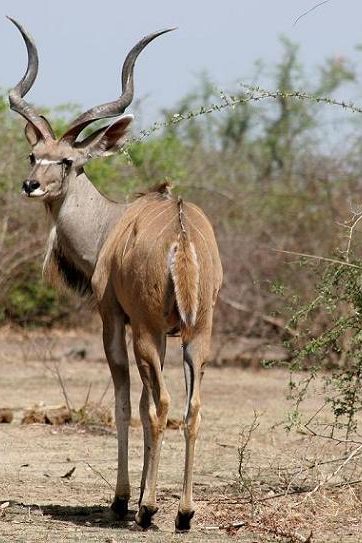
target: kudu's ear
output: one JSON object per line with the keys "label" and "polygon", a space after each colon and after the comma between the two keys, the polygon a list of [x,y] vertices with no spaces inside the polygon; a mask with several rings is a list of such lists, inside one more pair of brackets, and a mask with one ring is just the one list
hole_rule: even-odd
{"label": "kudu's ear", "polygon": [[41,140],[39,139],[43,139],[43,137],[40,131],[29,121],[26,125],[25,128],[25,135],[30,145],[33,147]]}
{"label": "kudu's ear", "polygon": [[95,133],[94,133],[78,144],[77,147],[83,148],[87,152],[88,156],[93,157],[109,156],[118,151],[124,144],[127,138],[127,133],[129,126],[133,120],[133,115],[125,115],[108,127],[101,129]]}

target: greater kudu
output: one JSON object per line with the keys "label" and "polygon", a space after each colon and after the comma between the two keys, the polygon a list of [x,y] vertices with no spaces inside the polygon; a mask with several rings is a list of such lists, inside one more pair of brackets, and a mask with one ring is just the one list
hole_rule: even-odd
{"label": "greater kudu", "polygon": [[140,413],[144,434],[144,461],[136,522],[143,527],[148,527],[156,510],[156,484],[162,439],[166,425],[170,399],[162,373],[167,335],[178,330],[181,336],[187,396],[184,421],[186,447],[184,481],[176,522],[177,531],[188,530],[194,511],[192,499],[192,471],[195,444],[200,422],[200,383],[211,334],[213,309],[222,279],[222,269],[212,227],[203,212],[193,204],[174,198],[166,184],[141,196],[128,206],[111,201],[99,193],[84,173],[83,166],[92,158],[109,155],[118,151],[125,142],[127,129],[133,119],[131,115],[122,116],[112,124],[108,124],[82,139],[78,139],[82,131],[91,123],[100,119],[120,116],[133,99],[133,71],[136,58],[146,45],[169,29],[154,33],[140,40],[127,56],[122,71],[122,95],[116,101],[92,108],[78,117],[61,138],[56,139],[49,123],[23,98],[33,85],[38,69],[38,55],[33,39],[18,22],[12,20],[22,34],[28,50],[28,65],[25,75],[9,95],[11,108],[27,119],[25,134],[32,148],[30,173],[23,185],[23,193],[30,198],[43,201],[53,221],[44,262],[44,274],[52,279],[57,278],[82,294],[89,293],[95,296],[103,323],[104,348],[113,378],[115,394],[115,416],[118,433],[118,473],[113,510],[122,518],[127,514],[130,489],[128,470],[128,432],[130,417],[130,378],[124,328],[128,322],[132,329],[134,352],[143,386],[140,402]]}

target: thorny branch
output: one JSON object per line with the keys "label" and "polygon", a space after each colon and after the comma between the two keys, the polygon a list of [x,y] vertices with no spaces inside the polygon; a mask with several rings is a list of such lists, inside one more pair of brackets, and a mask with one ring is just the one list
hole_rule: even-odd
{"label": "thorny branch", "polygon": [[[239,105],[251,102],[256,102],[268,99],[289,99],[302,100],[329,105],[337,106],[354,113],[362,113],[362,107],[358,106],[353,103],[335,99],[327,96],[320,96],[311,94],[301,91],[293,91],[269,90],[256,86],[241,84],[241,86],[246,92],[241,95],[227,95],[224,91],[220,91],[221,102],[217,103],[213,103],[206,106],[202,106],[198,109],[180,113],[176,112],[165,121],[159,122],[155,122],[149,129],[141,130],[139,136],[129,140],[128,146],[140,142],[158,130],[207,114],[215,112],[219,112],[229,107],[234,108]],[[120,151],[127,155],[127,145]]]}
{"label": "thorny branch", "polygon": [[362,445],[362,441],[359,441],[355,439],[351,439],[338,437],[334,437],[333,435],[329,434],[325,434],[319,433],[312,429],[309,425],[309,423],[305,423],[304,427],[312,436],[317,437],[328,440],[328,441],[332,441],[337,443],[337,445],[342,444],[353,444]]}
{"label": "thorny branch", "polygon": [[362,218],[362,213],[361,211],[359,212],[354,212],[353,215],[352,219],[352,223],[350,226],[346,225],[342,225],[349,229],[349,231],[347,239],[347,246],[345,251],[343,251],[343,252],[345,256],[346,263],[349,263],[350,259],[351,246],[353,237],[354,231],[356,227]]}

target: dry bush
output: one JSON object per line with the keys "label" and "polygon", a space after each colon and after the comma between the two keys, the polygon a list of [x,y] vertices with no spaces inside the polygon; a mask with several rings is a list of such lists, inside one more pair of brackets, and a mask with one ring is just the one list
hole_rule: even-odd
{"label": "dry bush", "polygon": [[21,424],[48,424],[58,426],[72,423],[87,428],[114,428],[113,417],[109,408],[99,405],[89,403],[78,409],[68,409],[66,405],[54,406],[36,405],[26,409],[21,420]]}
{"label": "dry bush", "polygon": [[41,404],[39,405],[35,405],[31,407],[26,409],[24,413],[22,418],[21,423],[26,425],[31,424],[40,424],[61,425],[72,422],[73,417],[71,413],[66,406],[46,406]]}
{"label": "dry bush", "polygon": [[112,414],[110,408],[90,402],[76,410],[72,410],[72,422],[88,428],[94,427],[110,428],[114,429],[115,428]]}
{"label": "dry bush", "polygon": [[[110,408],[90,402],[78,409],[71,408],[70,411],[65,405],[57,406],[46,406],[42,404],[35,405],[26,409],[21,420],[21,424],[29,425],[30,424],[46,424],[60,426],[67,424],[74,424],[83,428],[90,429],[115,429],[114,419]],[[170,418],[167,422],[167,428],[173,430],[180,430],[183,426],[183,421],[178,419]],[[5,422],[11,422],[13,417],[11,410],[7,409],[0,409],[0,423]],[[135,428],[141,428],[141,421],[137,418],[132,418],[130,422],[130,427]]]}

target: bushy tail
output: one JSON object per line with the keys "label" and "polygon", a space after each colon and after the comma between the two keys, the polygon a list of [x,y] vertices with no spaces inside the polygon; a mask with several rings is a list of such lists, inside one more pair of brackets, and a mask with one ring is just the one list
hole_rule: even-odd
{"label": "bushy tail", "polygon": [[176,301],[181,320],[188,327],[195,325],[196,321],[198,306],[199,282],[199,265],[194,245],[189,239],[185,231],[179,233],[178,241],[173,244],[170,250],[169,259],[169,267],[174,286]]}

